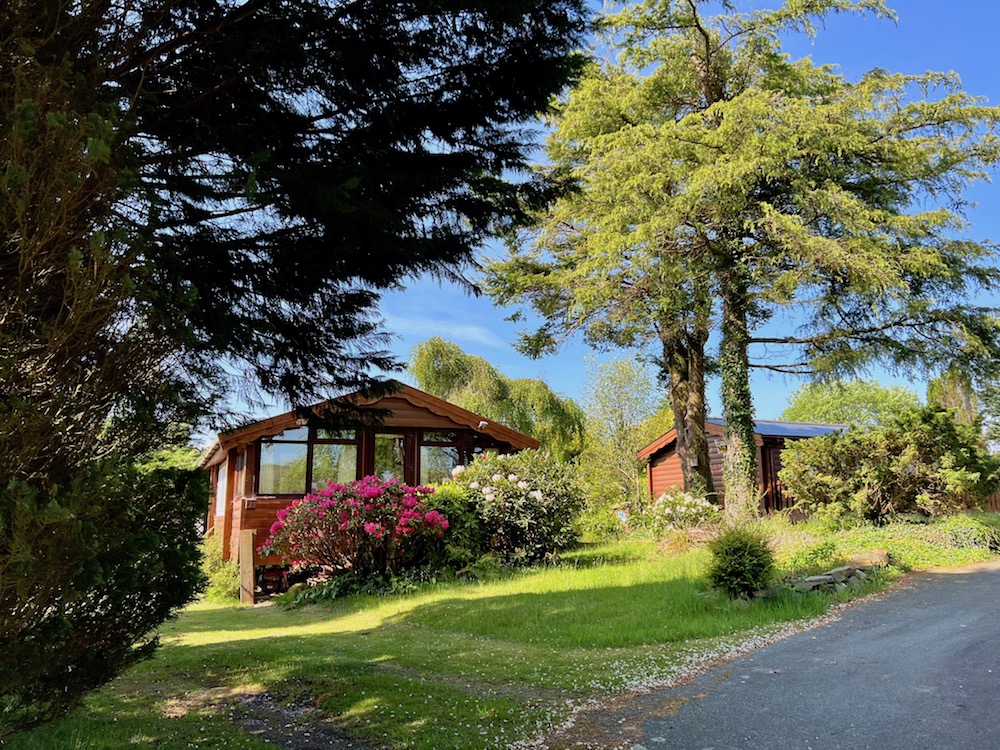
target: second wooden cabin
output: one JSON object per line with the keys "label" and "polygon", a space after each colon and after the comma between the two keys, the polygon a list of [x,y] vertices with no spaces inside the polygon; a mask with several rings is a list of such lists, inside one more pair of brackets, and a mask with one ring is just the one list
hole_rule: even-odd
{"label": "second wooden cabin", "polygon": [[[782,466],[781,455],[787,441],[796,440],[830,434],[836,431],[846,429],[847,425],[756,420],[755,425],[755,440],[757,447],[758,483],[762,496],[761,510],[771,512],[785,509],[793,505],[784,495],[778,473]],[[677,430],[672,429],[638,452],[638,457],[646,462],[648,492],[653,499],[670,488],[684,486],[677,446]],[[709,417],[706,421],[706,430],[709,446],[712,479],[720,498],[724,501],[722,470],[723,466],[723,420]]]}

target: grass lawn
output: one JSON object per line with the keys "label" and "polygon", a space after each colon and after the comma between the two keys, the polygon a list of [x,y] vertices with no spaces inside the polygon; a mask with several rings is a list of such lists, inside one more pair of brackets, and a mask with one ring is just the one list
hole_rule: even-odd
{"label": "grass lawn", "polygon": [[[707,589],[702,578],[709,554],[701,549],[674,556],[658,553],[653,543],[628,542],[585,549],[565,556],[560,566],[520,571],[496,582],[441,584],[399,597],[351,597],[327,606],[287,611],[276,606],[245,607],[206,603],[194,604],[164,629],[159,653],[89,699],[82,710],[66,720],[7,741],[13,749],[162,747],[167,748],[274,748],[248,734],[232,719],[251,713],[245,698],[264,692],[278,703],[317,706],[321,716],[375,746],[434,749],[503,747],[528,738],[566,716],[573,703],[664,681],[699,655],[720,651],[750,631],[768,632],[789,621],[821,615],[835,599],[835,595],[782,593],[748,603],[731,601]],[[982,550],[962,550],[942,562],[967,562],[987,556]],[[796,530],[795,546],[811,542]],[[886,576],[872,576],[872,587]]]}

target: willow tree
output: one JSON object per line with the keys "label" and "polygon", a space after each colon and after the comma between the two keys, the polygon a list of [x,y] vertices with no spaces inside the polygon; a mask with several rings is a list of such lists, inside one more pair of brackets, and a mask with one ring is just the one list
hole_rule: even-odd
{"label": "willow tree", "polygon": [[927,403],[929,407],[936,407],[952,411],[956,421],[961,424],[976,424],[981,420],[979,398],[974,388],[971,376],[959,368],[952,366],[935,378],[928,382],[927,391]]}
{"label": "willow tree", "polygon": [[[704,411],[704,388],[691,374],[691,362],[706,363],[709,334],[716,333],[727,444],[726,504],[752,511],[756,498],[756,456],[749,372],[754,365],[785,372],[851,373],[878,359],[905,368],[932,368],[954,356],[982,371],[985,355],[997,349],[997,325],[989,310],[969,304],[971,290],[997,284],[992,245],[967,238],[962,192],[1000,159],[995,133],[1000,113],[963,92],[954,74],[899,75],[876,70],[853,82],[808,59],[793,61],[781,51],[781,35],[794,32],[813,34],[822,18],[841,11],[892,17],[881,0],[787,2],[777,9],[739,13],[735,2],[722,2],[724,15],[709,17],[701,0],[651,0],[606,16],[608,60],[592,65],[584,81],[561,102],[547,149],[553,173],[578,189],[539,216],[539,229],[491,271],[495,293],[529,302],[547,320],[528,342],[541,349],[580,329],[594,342],[658,345],[657,358],[670,380],[682,462],[688,432],[687,461],[697,454]],[[765,336],[761,328],[783,307],[798,329],[779,336]],[[781,345],[789,359],[753,362],[756,344]],[[684,360],[675,356],[679,341],[686,346]]]}
{"label": "willow tree", "polygon": [[543,448],[562,460],[574,458],[583,450],[585,434],[584,413],[572,399],[555,393],[544,381],[531,378],[512,379],[500,372],[484,358],[466,353],[458,345],[433,336],[414,347],[409,360],[409,371],[415,378],[419,387],[450,402],[538,439]]}

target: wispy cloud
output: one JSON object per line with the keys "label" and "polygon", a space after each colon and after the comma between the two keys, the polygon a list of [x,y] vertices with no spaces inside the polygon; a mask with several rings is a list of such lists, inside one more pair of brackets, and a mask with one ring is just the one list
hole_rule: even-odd
{"label": "wispy cloud", "polygon": [[510,344],[487,326],[423,317],[404,316],[383,312],[387,330],[405,337],[410,336],[423,339],[436,336],[458,343],[472,343],[495,348],[509,348]]}

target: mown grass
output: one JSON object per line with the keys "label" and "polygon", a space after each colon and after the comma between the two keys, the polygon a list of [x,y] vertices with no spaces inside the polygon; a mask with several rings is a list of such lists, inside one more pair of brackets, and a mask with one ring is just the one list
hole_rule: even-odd
{"label": "mown grass", "polygon": [[[673,556],[661,554],[654,543],[630,542],[586,548],[565,556],[561,565],[519,572],[497,581],[430,586],[404,597],[350,597],[330,604],[289,611],[273,606],[251,608],[203,602],[189,608],[163,630],[163,647],[156,656],[97,694],[74,717],[7,742],[15,750],[49,748],[218,747],[254,750],[273,746],[247,735],[231,718],[245,711],[240,697],[264,691],[278,701],[307,701],[320,709],[320,716],[377,746],[400,748],[499,748],[527,738],[566,715],[568,703],[665,680],[695,654],[710,652],[750,631],[765,632],[787,622],[816,616],[850,593],[801,595],[784,589],[752,602],[733,602],[705,587],[706,551],[698,549]],[[904,539],[900,546],[910,558],[924,553],[923,565],[968,562],[987,556],[980,550],[941,551]],[[821,543],[829,535],[812,527],[774,525],[778,543],[791,550]],[[893,553],[893,536],[838,536],[844,547],[881,546]],[[871,587],[886,579],[874,577]]]}

